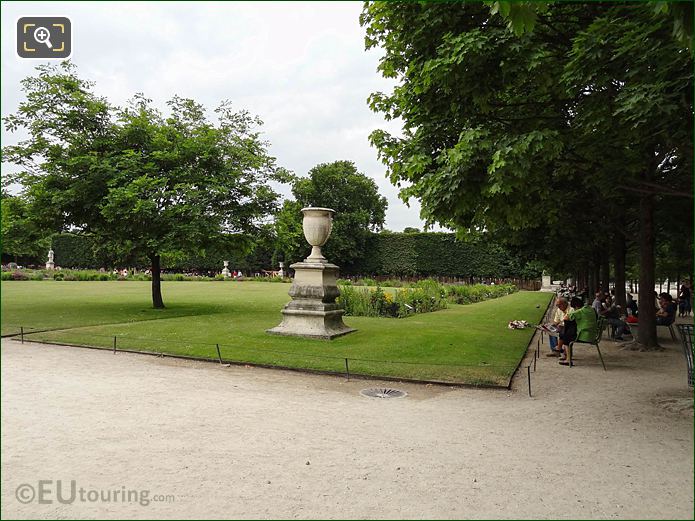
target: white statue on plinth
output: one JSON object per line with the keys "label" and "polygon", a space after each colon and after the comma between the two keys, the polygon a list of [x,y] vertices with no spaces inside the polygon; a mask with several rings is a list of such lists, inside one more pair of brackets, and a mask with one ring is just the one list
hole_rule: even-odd
{"label": "white statue on plinth", "polygon": [[222,275],[226,278],[230,277],[232,275],[231,274],[228,268],[229,261],[224,260],[223,263],[224,266],[222,271]]}
{"label": "white statue on plinth", "polygon": [[54,256],[54,251],[51,249],[49,249],[48,256],[48,260],[46,263],[46,269],[49,270],[53,270],[55,269]]}
{"label": "white statue on plinth", "polygon": [[284,262],[279,262],[279,267],[278,276],[282,278],[285,277],[284,266]]}

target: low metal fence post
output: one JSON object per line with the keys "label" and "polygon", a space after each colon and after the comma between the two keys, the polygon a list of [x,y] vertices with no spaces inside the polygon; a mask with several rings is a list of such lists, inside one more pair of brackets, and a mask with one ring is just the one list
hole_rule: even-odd
{"label": "low metal fence post", "polygon": [[20,330],[21,342],[23,345],[24,341],[24,330],[23,326],[20,326]]}
{"label": "low metal fence post", "polygon": [[216,344],[216,348],[219,362],[220,364],[224,363],[222,361],[220,349],[219,344]]}
{"label": "low metal fence post", "polygon": [[350,380],[350,376],[349,367],[348,358],[345,358],[345,365],[347,378],[348,382]]}
{"label": "low metal fence post", "polygon": [[113,354],[117,353],[116,352],[117,346],[117,338],[114,334],[113,341]]}
{"label": "low metal fence post", "polygon": [[531,378],[530,363],[527,369],[528,389],[528,393],[529,397],[532,397],[531,388]]}

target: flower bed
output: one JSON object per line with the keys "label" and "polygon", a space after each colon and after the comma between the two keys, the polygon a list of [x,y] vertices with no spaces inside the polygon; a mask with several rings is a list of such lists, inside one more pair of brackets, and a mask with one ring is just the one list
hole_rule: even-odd
{"label": "flower bed", "polygon": [[337,301],[343,305],[346,315],[359,316],[398,318],[403,318],[413,314],[431,312],[446,308],[449,303],[466,304],[503,296],[518,291],[517,287],[510,284],[490,286],[480,284],[467,286],[444,286],[433,280],[427,279],[410,285],[406,288],[398,288],[386,291],[380,286],[374,287],[370,286],[360,287],[349,284],[340,284],[341,294]]}

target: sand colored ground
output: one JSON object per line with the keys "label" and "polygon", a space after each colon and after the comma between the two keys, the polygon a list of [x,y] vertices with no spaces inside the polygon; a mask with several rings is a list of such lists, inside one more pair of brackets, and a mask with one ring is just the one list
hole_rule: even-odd
{"label": "sand colored ground", "polygon": [[[685,382],[685,363],[678,345],[663,338],[666,351],[657,353],[621,352],[613,342],[603,342],[608,372],[602,371],[595,353],[577,349],[577,368],[560,367],[554,359],[542,357],[532,378],[534,398],[527,397],[525,370],[518,375],[511,391],[394,384],[383,384],[408,391],[406,398],[383,400],[360,397],[360,390],[380,383],[244,367],[230,367],[129,354],[2,341],[2,518],[518,518],[693,518],[693,400]],[[39,480],[75,480],[84,491],[149,490],[149,497],[164,496],[146,506],[133,502],[77,501],[71,504],[22,504],[16,497],[18,487],[26,483],[36,490]]]}

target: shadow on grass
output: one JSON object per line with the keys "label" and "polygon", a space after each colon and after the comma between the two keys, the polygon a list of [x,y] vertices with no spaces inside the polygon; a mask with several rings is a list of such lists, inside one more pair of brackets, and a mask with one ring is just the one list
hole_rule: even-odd
{"label": "shadow on grass", "polygon": [[202,303],[190,304],[172,304],[163,309],[156,309],[151,307],[138,309],[131,304],[100,302],[85,306],[84,314],[80,313],[72,313],[66,316],[59,313],[54,313],[25,324],[7,323],[3,320],[2,327],[2,337],[20,335],[22,327],[26,334],[50,331],[64,331],[97,326],[122,325],[149,321],[153,321],[233,313],[233,307]]}

